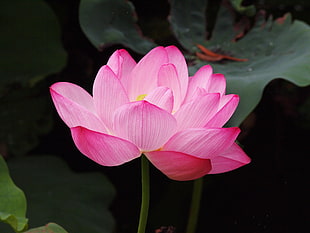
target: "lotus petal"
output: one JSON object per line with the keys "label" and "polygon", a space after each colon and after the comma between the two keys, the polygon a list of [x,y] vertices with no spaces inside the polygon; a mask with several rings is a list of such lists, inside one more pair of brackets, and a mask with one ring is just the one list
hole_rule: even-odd
{"label": "lotus petal", "polygon": [[144,100],[141,101],[133,102],[122,106],[116,110],[114,117],[114,131],[116,135],[132,142],[139,147],[141,151],[147,151],[156,150],[162,146],[174,133],[176,130],[176,126],[177,124],[175,118],[171,114],[164,110]]}
{"label": "lotus petal", "polygon": [[134,159],[140,156],[140,152],[138,148],[132,143],[126,140],[113,136],[90,130],[83,127],[71,127],[71,133],[76,146],[83,154],[92,160],[101,165],[108,166],[117,166]]}
{"label": "lotus petal", "polygon": [[207,174],[211,169],[211,163],[209,159],[203,159],[179,152],[171,151],[154,151],[145,153],[146,157],[150,160],[153,165],[171,179],[180,181],[193,180],[201,177]]}

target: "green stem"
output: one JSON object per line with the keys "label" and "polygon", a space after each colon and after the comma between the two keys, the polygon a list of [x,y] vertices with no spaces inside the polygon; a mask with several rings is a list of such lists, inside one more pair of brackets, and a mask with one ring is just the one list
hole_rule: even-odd
{"label": "green stem", "polygon": [[149,205],[150,195],[149,173],[149,163],[146,157],[142,154],[141,159],[141,169],[142,189],[142,198],[139,223],[138,229],[138,233],[145,233],[146,226],[147,222]]}
{"label": "green stem", "polygon": [[203,178],[199,178],[194,181],[194,185],[192,195],[192,200],[190,210],[189,220],[188,221],[186,233],[195,233],[197,224],[200,206],[200,202],[202,193],[203,185]]}

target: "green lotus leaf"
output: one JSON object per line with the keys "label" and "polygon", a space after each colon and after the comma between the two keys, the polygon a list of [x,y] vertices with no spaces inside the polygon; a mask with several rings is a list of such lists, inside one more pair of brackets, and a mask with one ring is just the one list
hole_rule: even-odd
{"label": "green lotus leaf", "polygon": [[205,20],[206,2],[208,2],[204,0],[188,1],[170,0],[171,8],[171,16],[169,17],[170,23],[172,27],[173,32],[177,38],[182,44],[186,48],[190,51],[195,50],[195,44],[203,43],[206,37],[206,18]]}
{"label": "green lotus leaf", "polygon": [[25,232],[26,233],[68,233],[67,231],[62,228],[62,227],[54,223],[50,223],[45,226],[40,227],[31,229]]}
{"label": "green lotus leaf", "polygon": [[129,1],[119,0],[81,0],[80,5],[79,14],[80,24],[83,31],[94,46],[100,49],[105,46],[113,44],[121,44],[132,49],[137,52],[142,53],[146,53],[155,46],[155,44],[143,37],[136,24],[135,12],[134,7]]}
{"label": "green lotus leaf", "polygon": [[[270,16],[266,21],[263,15],[258,15],[254,27],[249,31],[240,39],[236,41],[236,32],[234,26],[234,20],[230,11],[226,7],[221,7],[216,22],[211,38],[207,41],[202,37],[197,37],[198,33],[194,32],[191,38],[191,45],[189,45],[188,38],[188,34],[178,38],[181,43],[193,54],[198,50],[193,48],[197,41],[204,40],[203,45],[210,50],[219,53],[239,58],[245,58],[249,60],[245,62],[240,62],[225,60],[218,62],[210,62],[204,61],[194,58],[192,62],[194,64],[190,69],[191,74],[197,71],[201,66],[211,63],[215,73],[222,73],[226,76],[227,82],[228,93],[235,93],[240,95],[240,103],[237,110],[229,124],[233,126],[238,126],[258,104],[261,98],[264,87],[273,79],[282,78],[291,82],[299,86],[305,86],[310,84],[310,68],[309,64],[310,58],[310,26],[298,20],[292,21],[291,16],[288,14],[274,21]],[[174,27],[184,27],[184,25],[173,24]],[[170,15],[172,18],[181,16]]]}
{"label": "green lotus leaf", "polygon": [[[24,216],[26,216],[26,199],[24,194],[22,190],[15,185],[9,174],[8,168],[2,156],[0,154],[0,221],[4,222],[10,225],[16,232],[21,232],[27,228],[28,219]],[[1,224],[0,227],[1,229]],[[0,231],[3,232],[5,231]]]}
{"label": "green lotus leaf", "polygon": [[[16,158],[8,161],[8,166],[10,167],[12,176],[17,184],[23,189],[27,197],[28,203],[27,217],[30,218],[29,227],[33,228],[43,226],[51,221],[60,225],[69,232],[90,233],[109,233],[113,232],[114,225],[114,220],[109,210],[109,207],[115,195],[114,187],[112,185],[104,175],[98,172],[93,172],[77,173],[72,171],[63,160],[54,156],[41,156],[41,155]],[[5,232],[0,228],[0,232]]]}

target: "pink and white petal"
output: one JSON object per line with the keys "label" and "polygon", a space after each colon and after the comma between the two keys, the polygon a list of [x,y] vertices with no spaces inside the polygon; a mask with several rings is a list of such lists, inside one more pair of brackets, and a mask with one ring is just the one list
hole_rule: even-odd
{"label": "pink and white petal", "polygon": [[52,93],[57,93],[62,96],[84,107],[90,111],[95,111],[94,105],[93,102],[93,97],[85,90],[81,87],[75,84],[67,82],[58,82],[54,84],[50,87],[51,94]]}
{"label": "pink and white petal", "polygon": [[192,100],[198,97],[199,97],[206,95],[211,93],[208,93],[206,89],[199,87],[197,87],[194,95],[193,96]]}
{"label": "pink and white petal", "polygon": [[229,95],[225,95],[221,96],[219,108],[219,110],[224,107],[228,104],[232,104],[230,102],[234,102],[234,104],[233,104],[235,107],[236,109],[237,105],[236,107],[235,105],[239,103],[239,96],[235,94],[227,94]]}
{"label": "pink and white petal", "polygon": [[162,47],[157,47],[153,49],[143,57],[133,69],[130,75],[129,80],[129,97],[131,101],[136,100],[138,96],[142,95],[147,94],[152,90],[157,87],[158,80],[158,74],[160,67],[164,64],[168,62],[168,56],[166,50]]}
{"label": "pink and white petal", "polygon": [[206,89],[208,87],[212,74],[213,71],[211,66],[210,65],[206,65],[202,67],[195,73],[195,75],[189,78],[188,90],[186,96],[184,103],[191,101],[192,99],[195,95],[195,93],[198,87],[201,88]]}
{"label": "pink and white petal", "polygon": [[162,87],[162,86],[156,88],[143,99],[161,108],[166,110],[166,111],[171,113],[173,108],[173,100],[174,100],[172,92],[168,87]]}
{"label": "pink and white petal", "polygon": [[220,94],[216,93],[208,94],[202,96],[198,96],[190,102],[183,104],[180,108],[174,115],[178,123],[178,131],[189,128],[199,128],[205,126],[210,119],[215,115],[218,110],[220,99]]}
{"label": "pink and white petal", "polygon": [[221,99],[219,109],[218,111],[212,118],[204,127],[208,128],[215,127],[223,127],[231,117],[236,109],[238,105],[239,101],[239,96],[237,95],[231,94],[229,95],[225,95],[221,97]]}
{"label": "pink and white petal", "polygon": [[208,84],[208,87],[206,88],[209,93],[221,93],[219,94],[224,95],[226,90],[226,80],[224,75],[222,74],[212,74],[212,75]]}
{"label": "pink and white petal", "polygon": [[63,83],[56,83],[51,86],[50,89],[51,96],[57,111],[62,120],[65,122],[68,127],[82,126],[92,130],[95,130],[101,132],[107,132],[106,128],[103,122],[99,118],[96,114],[94,109],[92,97],[83,89],[75,84],[67,83],[61,82]]}
{"label": "pink and white petal", "polygon": [[132,142],[139,147],[141,151],[149,151],[156,150],[162,146],[174,133],[176,130],[176,126],[177,124],[175,118],[171,114],[164,110],[144,100],[141,101],[133,102],[122,106],[116,110],[114,117],[114,133],[118,136],[122,138],[126,139]]}
{"label": "pink and white petal", "polygon": [[166,64],[162,65],[159,71],[158,78],[158,85],[170,88],[172,90],[174,98],[174,106],[173,111],[175,112],[180,106],[183,100],[183,97],[181,91],[180,83],[176,68],[173,64],[169,63],[170,64]]}
{"label": "pink and white petal", "polygon": [[71,129],[72,137],[77,148],[86,156],[97,163],[104,166],[117,166],[132,160],[140,156],[140,152],[138,148],[132,143],[126,140],[106,134],[94,131],[81,127],[75,127]]}
{"label": "pink and white petal", "polygon": [[135,61],[126,50],[122,49],[118,50],[116,50],[111,56],[108,61],[107,64],[113,71],[121,82],[125,89],[129,88],[128,87],[128,78],[132,69],[136,66],[136,62]]}
{"label": "pink and white petal", "polygon": [[198,158],[207,159],[212,159],[222,153],[233,144],[237,137],[240,132],[240,129],[236,127],[230,128],[215,128],[209,129],[201,128],[189,129],[178,132],[170,138],[168,142],[162,147],[162,150],[167,151],[175,151],[185,153],[194,156]]}
{"label": "pink and white petal", "polygon": [[235,142],[234,144],[221,154],[211,160],[212,168],[212,169],[209,174],[213,174],[222,173],[234,170],[251,162],[251,160],[241,148]]}
{"label": "pink and white petal", "polygon": [[173,46],[169,46],[165,48],[168,54],[169,62],[175,65],[177,72],[177,77],[179,78],[180,88],[180,94],[181,102],[183,101],[186,95],[188,86],[189,79],[188,74],[188,69],[186,61],[183,55],[179,49],[177,47]]}
{"label": "pink and white petal", "polygon": [[203,159],[199,158],[186,154],[178,152],[172,151],[154,151],[145,153],[146,156],[154,166],[171,179],[181,181],[193,180],[201,177],[207,174],[211,169],[211,163],[209,159]]}
{"label": "pink and white petal", "polygon": [[96,111],[99,116],[111,130],[112,127],[112,119],[115,109],[124,104],[129,102],[128,97],[120,81],[109,67],[110,66],[104,65],[99,71],[94,82],[93,89],[93,95],[94,103]]}

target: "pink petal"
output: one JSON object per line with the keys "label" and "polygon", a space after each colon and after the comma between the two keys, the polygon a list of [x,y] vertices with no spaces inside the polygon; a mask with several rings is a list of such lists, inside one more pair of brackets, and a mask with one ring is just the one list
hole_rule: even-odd
{"label": "pink petal", "polygon": [[136,63],[134,60],[126,50],[122,49],[114,52],[109,59],[107,63],[107,64],[113,71],[121,82],[125,89],[129,88],[128,87],[128,79],[130,74],[132,70],[136,65]]}
{"label": "pink petal", "polygon": [[226,80],[224,75],[222,74],[213,74],[208,84],[208,87],[206,88],[209,93],[221,93],[219,94],[224,95],[226,90]]}
{"label": "pink petal", "polygon": [[171,151],[155,151],[151,152],[144,153],[154,166],[162,172],[171,179],[180,181],[193,180],[201,177],[207,174],[211,169],[211,164],[209,159],[203,159],[194,157],[183,153]]}
{"label": "pink petal", "polygon": [[173,106],[173,95],[171,90],[167,87],[158,87],[156,88],[143,99],[161,108],[166,110],[166,111],[171,113]]}
{"label": "pink petal", "polygon": [[114,131],[116,135],[120,137],[128,140],[132,142],[136,145],[143,151],[147,151],[156,150],[159,148],[172,136],[176,129],[176,120],[171,114],[164,110],[148,102],[143,100],[143,101],[132,102],[128,104],[122,106],[116,110],[114,117]]}
{"label": "pink petal", "polygon": [[156,47],[143,57],[140,61],[134,68],[131,73],[129,80],[129,97],[131,101],[137,100],[137,97],[141,95],[148,94],[152,90],[157,87],[157,83],[158,75],[159,70],[162,65],[168,62],[168,58],[166,50],[162,47]]}
{"label": "pink petal", "polygon": [[93,101],[93,98],[83,89],[75,84],[63,82],[53,84],[50,88],[50,91],[53,101],[58,113],[62,120],[66,123],[68,127],[82,126],[89,129],[94,130],[101,132],[106,132],[106,128],[104,124],[98,117],[95,112]]}
{"label": "pink petal", "polygon": [[183,55],[177,47],[173,46],[169,46],[165,48],[168,54],[169,59],[169,63],[171,63],[175,65],[177,73],[177,76],[179,80],[180,86],[180,101],[181,103],[184,99],[186,95],[188,86],[189,79],[188,74],[188,70],[186,61]]}
{"label": "pink petal", "polygon": [[175,67],[173,64],[164,64],[166,65],[162,65],[159,71],[158,78],[158,85],[161,86],[167,87],[171,89],[173,93],[174,101],[174,110],[172,111],[176,111],[180,106],[183,100],[183,99],[181,95],[181,91],[179,79],[176,68]]}
{"label": "pink petal", "polygon": [[212,119],[204,126],[208,128],[215,127],[222,127],[230,118],[233,114],[237,107],[239,102],[239,96],[237,95],[232,94],[230,95],[225,95],[221,97],[220,106],[218,111],[212,118]]}
{"label": "pink petal", "polygon": [[201,88],[206,89],[211,78],[212,74],[213,71],[211,66],[210,65],[206,65],[202,67],[195,73],[195,75],[189,78],[188,91],[186,97],[185,102],[188,102],[192,100],[195,96],[197,88]]}
{"label": "pink petal", "polygon": [[183,104],[181,107],[174,115],[178,123],[178,131],[188,128],[199,128],[205,126],[207,123],[214,115],[218,110],[220,100],[220,96],[217,92],[212,94],[207,94],[203,96],[198,96],[190,102]]}
{"label": "pink petal", "polygon": [[56,93],[84,107],[90,111],[94,111],[94,107],[93,100],[92,96],[89,93],[79,86],[75,84],[66,82],[60,82],[53,84],[50,88],[51,93]]}
{"label": "pink petal", "polygon": [[189,129],[178,132],[170,138],[168,142],[163,146],[162,150],[167,151],[173,151],[185,153],[194,156],[198,158],[207,159],[211,159],[223,152],[233,144],[237,137],[240,131],[240,129],[236,127],[231,128],[217,128],[209,129],[201,128]]}
{"label": "pink petal", "polygon": [[111,130],[112,126],[112,119],[115,109],[124,104],[129,102],[128,98],[124,89],[119,79],[115,75],[113,71],[107,66],[103,66],[99,71],[94,82],[93,90],[93,94],[94,104],[97,112],[100,117]]}
{"label": "pink petal", "polygon": [[120,165],[136,158],[140,156],[140,151],[135,145],[130,142],[120,138],[105,134],[89,130],[85,128],[81,127],[75,127],[71,129],[72,136],[76,146],[83,154],[92,160],[101,165],[108,166],[115,166]]}
{"label": "pink petal", "polygon": [[251,162],[251,160],[239,146],[235,143],[225,151],[218,156],[213,158],[211,161],[212,165],[212,169],[209,174],[214,174],[226,172],[236,169],[247,164]]}

